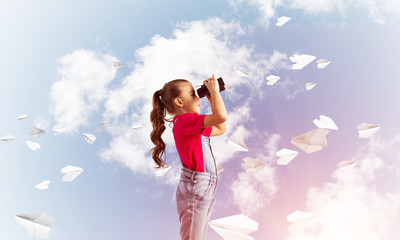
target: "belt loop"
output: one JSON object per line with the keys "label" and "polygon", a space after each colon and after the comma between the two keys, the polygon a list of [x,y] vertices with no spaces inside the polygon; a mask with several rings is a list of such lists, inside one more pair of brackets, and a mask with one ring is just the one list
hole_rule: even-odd
{"label": "belt loop", "polygon": [[191,181],[195,183],[197,182],[197,180],[194,180],[194,177],[196,172],[194,171],[192,172]]}

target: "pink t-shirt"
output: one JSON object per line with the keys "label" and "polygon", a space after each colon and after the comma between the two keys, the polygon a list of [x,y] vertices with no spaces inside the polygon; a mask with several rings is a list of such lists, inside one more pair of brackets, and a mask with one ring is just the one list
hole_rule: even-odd
{"label": "pink t-shirt", "polygon": [[186,113],[178,116],[175,116],[173,120],[174,124],[173,129],[173,133],[177,150],[183,165],[185,167],[194,171],[200,172],[204,172],[203,155],[201,138],[201,134],[209,138],[213,127],[204,128],[206,129],[201,130],[204,119],[206,115],[199,115],[195,113]]}

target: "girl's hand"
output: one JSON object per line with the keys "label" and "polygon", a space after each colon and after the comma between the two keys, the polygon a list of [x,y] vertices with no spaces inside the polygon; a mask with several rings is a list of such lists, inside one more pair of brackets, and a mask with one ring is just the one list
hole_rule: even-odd
{"label": "girl's hand", "polygon": [[212,78],[208,78],[208,79],[203,81],[203,83],[207,88],[210,93],[211,94],[218,93],[219,91],[219,86],[218,82],[215,78],[214,74],[212,74]]}

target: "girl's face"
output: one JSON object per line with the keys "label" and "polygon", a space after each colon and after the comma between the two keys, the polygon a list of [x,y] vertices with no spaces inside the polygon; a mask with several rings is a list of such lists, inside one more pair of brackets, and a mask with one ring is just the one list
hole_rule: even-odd
{"label": "girl's face", "polygon": [[199,114],[200,112],[200,98],[197,97],[195,93],[195,91],[193,87],[190,83],[185,83],[181,89],[182,93],[181,97],[182,105],[183,105],[181,109],[182,109],[184,113],[188,112],[192,113],[196,113]]}

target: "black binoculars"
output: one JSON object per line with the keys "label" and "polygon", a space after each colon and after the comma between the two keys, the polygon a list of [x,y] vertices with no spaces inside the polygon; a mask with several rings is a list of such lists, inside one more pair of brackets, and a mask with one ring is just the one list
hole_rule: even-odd
{"label": "black binoculars", "polygon": [[[205,84],[201,85],[199,89],[197,89],[197,94],[199,98],[201,98],[207,95],[210,96],[210,93],[205,85],[203,85]],[[225,85],[223,80],[221,77],[217,79],[218,83],[219,84],[220,92],[225,90]]]}

